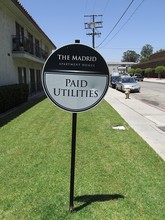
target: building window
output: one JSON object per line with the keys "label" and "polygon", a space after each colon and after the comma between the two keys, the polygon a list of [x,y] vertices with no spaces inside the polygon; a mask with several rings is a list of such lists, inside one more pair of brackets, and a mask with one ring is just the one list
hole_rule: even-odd
{"label": "building window", "polygon": [[22,27],[16,22],[15,24],[16,30],[16,38],[14,39],[13,46],[14,51],[15,50],[19,50],[19,48],[24,46],[24,28]]}
{"label": "building window", "polygon": [[40,70],[36,70],[37,82],[37,91],[41,91],[42,89],[41,76],[41,71]]}
{"label": "building window", "polygon": [[19,40],[20,41],[18,42],[23,44],[24,38],[24,28],[21,26],[16,22],[16,36]]}
{"label": "building window", "polygon": [[26,84],[27,83],[26,74],[26,68],[24,67],[18,67],[18,80],[19,84],[23,83]]}
{"label": "building window", "polygon": [[30,69],[30,92],[31,94],[35,92],[36,92],[35,78],[35,73],[34,69]]}
{"label": "building window", "polygon": [[38,57],[40,57],[40,53],[39,40],[35,39],[35,55]]}
{"label": "building window", "polygon": [[28,31],[28,39],[29,49],[29,53],[34,54],[33,41],[33,37]]}

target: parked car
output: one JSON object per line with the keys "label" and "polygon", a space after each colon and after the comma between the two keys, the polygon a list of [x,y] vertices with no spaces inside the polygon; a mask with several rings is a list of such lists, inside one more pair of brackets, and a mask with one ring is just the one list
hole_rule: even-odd
{"label": "parked car", "polygon": [[112,88],[116,88],[116,81],[120,78],[119,74],[118,76],[111,76],[110,79],[110,85]]}
{"label": "parked car", "polygon": [[117,80],[116,85],[116,89],[121,91],[124,92],[125,92],[125,90],[129,88],[130,90],[130,92],[140,92],[140,88],[141,88],[139,84],[137,82],[134,77],[128,76],[122,76]]}
{"label": "parked car", "polygon": [[135,73],[134,76],[135,80],[139,81],[143,81],[144,78],[142,74],[138,73]]}

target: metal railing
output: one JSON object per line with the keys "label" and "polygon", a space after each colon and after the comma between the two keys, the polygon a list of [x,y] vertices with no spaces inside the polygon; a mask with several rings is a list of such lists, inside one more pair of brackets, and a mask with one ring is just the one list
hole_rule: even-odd
{"label": "metal railing", "polygon": [[48,56],[48,52],[45,51],[36,44],[32,42],[27,38],[25,37],[21,38],[16,36],[12,36],[12,40],[13,52],[25,52],[33,55],[41,59],[42,59],[46,60]]}

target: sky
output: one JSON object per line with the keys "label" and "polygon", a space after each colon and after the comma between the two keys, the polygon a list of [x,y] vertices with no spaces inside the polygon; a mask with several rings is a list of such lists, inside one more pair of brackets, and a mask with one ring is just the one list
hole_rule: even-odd
{"label": "sky", "polygon": [[[103,56],[106,61],[121,61],[124,52],[128,50],[132,50],[139,54],[141,52],[143,45],[150,44],[153,48],[153,53],[161,49],[165,49],[165,24],[164,20],[165,0],[45,0],[19,0],[19,1],[42,29],[55,45],[59,48],[65,45],[74,43],[76,39],[79,39],[81,44],[84,44],[92,47],[92,36],[87,34],[92,33],[92,29],[85,29],[84,23],[88,22],[92,22],[90,15],[94,15],[96,23],[102,21],[102,28],[99,28],[95,31],[102,34],[95,36],[95,49]],[[96,16],[97,15],[103,15],[101,16]]]}

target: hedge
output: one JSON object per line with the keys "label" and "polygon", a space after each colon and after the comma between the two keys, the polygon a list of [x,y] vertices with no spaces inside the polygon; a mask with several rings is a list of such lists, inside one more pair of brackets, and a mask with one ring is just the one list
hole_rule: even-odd
{"label": "hedge", "polygon": [[13,85],[1,86],[0,89],[0,113],[6,112],[6,111],[19,105],[27,101],[28,97],[28,85],[26,84],[15,84]]}

